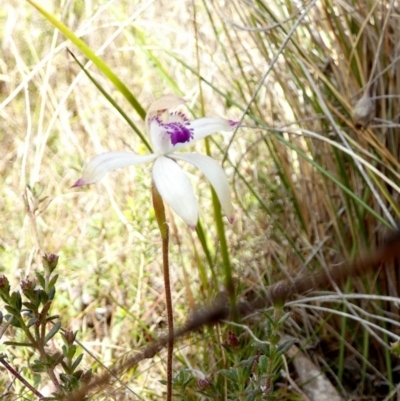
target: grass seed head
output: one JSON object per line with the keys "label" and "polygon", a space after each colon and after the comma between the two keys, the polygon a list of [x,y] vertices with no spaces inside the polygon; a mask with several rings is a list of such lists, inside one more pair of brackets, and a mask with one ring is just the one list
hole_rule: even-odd
{"label": "grass seed head", "polygon": [[375,106],[373,101],[368,95],[364,95],[356,104],[353,110],[352,117],[356,128],[367,128],[375,116]]}

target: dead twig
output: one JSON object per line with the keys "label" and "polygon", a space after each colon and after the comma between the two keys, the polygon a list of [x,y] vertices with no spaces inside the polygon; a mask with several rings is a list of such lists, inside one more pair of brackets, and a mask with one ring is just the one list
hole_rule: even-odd
{"label": "dead twig", "polygon": [[[337,266],[328,270],[323,270],[317,273],[301,277],[290,283],[286,282],[279,282],[268,291],[267,295],[263,294],[251,302],[239,303],[237,309],[243,318],[255,312],[277,304],[283,305],[287,299],[296,294],[301,294],[319,288],[327,287],[332,283],[339,284],[350,277],[356,277],[367,273],[395,260],[400,260],[400,231],[394,234],[384,245],[374,251],[368,253],[351,263],[345,263],[341,266]],[[167,345],[170,341],[174,341],[206,325],[214,325],[230,317],[230,309],[226,303],[219,302],[207,309],[202,309],[192,315],[184,326],[174,331],[173,336],[163,336],[158,339],[114,370],[111,374],[116,375],[125,370],[131,368],[144,359],[151,358]],[[112,380],[113,376],[108,372],[95,379],[90,383],[66,397],[62,401],[80,401],[92,390],[103,387]]]}

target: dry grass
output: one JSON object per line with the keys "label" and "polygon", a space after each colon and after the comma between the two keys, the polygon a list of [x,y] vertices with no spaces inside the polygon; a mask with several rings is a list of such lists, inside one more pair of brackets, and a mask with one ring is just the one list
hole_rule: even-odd
{"label": "dry grass", "polygon": [[[203,2],[171,2],[161,1],[143,2],[59,3],[50,1],[45,5],[90,45],[130,88],[145,109],[159,95],[173,92],[186,98],[193,115],[223,115],[237,120],[248,107],[242,128],[232,138],[219,136],[211,146],[212,155],[223,161],[235,193],[236,223],[226,230],[237,283],[244,297],[278,280],[340,263],[381,240],[399,218],[399,141],[397,137],[399,91],[397,78],[399,31],[395,4],[388,1],[370,3],[330,2],[326,0],[304,4],[233,1]],[[0,268],[17,286],[20,280],[38,268],[38,250],[60,254],[60,278],[55,309],[66,327],[79,330],[79,340],[96,358],[110,366],[146,344],[150,337],[165,330],[165,318],[160,243],[150,196],[150,178],[148,166],[111,173],[102,183],[84,190],[69,189],[90,157],[105,150],[131,149],[144,153],[146,148],[65,51],[69,47],[78,58],[81,54],[28,4],[9,0],[0,12],[0,139],[0,184],[3,189],[0,206],[4,221],[0,228]],[[330,377],[345,395],[385,395],[396,381],[391,375],[396,362],[388,353],[389,337],[378,331],[378,341],[363,321],[378,319],[381,326],[398,335],[396,304],[384,298],[344,301],[338,290],[328,304],[331,310],[306,309],[303,298],[287,306],[293,315],[284,328],[296,338],[305,338],[317,348],[314,359],[324,371],[329,366]],[[173,235],[171,272],[176,321],[182,323],[193,301],[209,303],[223,283],[222,266],[208,183],[188,168],[199,198],[214,276],[196,235],[169,213]],[[187,342],[177,351],[176,372],[184,365],[212,375],[225,355],[218,342],[225,341],[225,328],[208,337]],[[121,378],[142,399],[159,399],[165,388],[158,382],[165,377],[163,352],[157,358],[144,362]],[[381,274],[347,284],[346,293],[398,296],[398,276],[390,266],[383,266]],[[365,127],[357,127],[352,117],[356,103],[365,95],[374,100],[374,111]],[[126,112],[132,107],[94,67],[89,70]],[[94,399],[118,399],[131,393],[116,383]],[[98,363],[87,354],[83,362],[99,373]],[[25,365],[22,354],[6,349],[17,357],[15,364]],[[129,117],[142,129],[142,120],[133,111]],[[361,318],[355,322],[348,316],[329,316],[339,311]],[[348,376],[356,377],[360,386],[352,390]],[[26,210],[25,198],[35,213],[33,221]],[[16,382],[12,392],[21,395],[24,389]],[[26,368],[25,376],[34,381],[34,375]],[[374,315],[364,316],[357,306]],[[197,144],[197,150],[204,152],[204,144]],[[292,391],[282,385],[282,394]],[[313,306],[327,306],[319,300]]]}

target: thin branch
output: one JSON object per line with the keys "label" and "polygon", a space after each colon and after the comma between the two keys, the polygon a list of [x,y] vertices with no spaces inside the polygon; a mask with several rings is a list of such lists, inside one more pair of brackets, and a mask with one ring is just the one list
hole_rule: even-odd
{"label": "thin branch", "polygon": [[5,360],[5,359],[4,355],[0,355],[0,363],[16,378],[20,381],[32,392],[39,398],[43,398],[43,395],[38,391],[20,375],[20,373],[16,370],[9,364]]}
{"label": "thin branch", "polygon": [[317,0],[312,0],[308,6],[304,9],[299,17],[289,31],[286,37],[274,56],[266,71],[259,82],[252,96],[243,112],[236,129],[233,133],[229,142],[226,148],[222,162],[222,165],[227,158],[230,146],[231,146],[238,131],[246,115],[249,111],[252,104],[256,98],[260,90],[264,84],[268,76],[272,70],[278,60],[284,49],[291,39],[292,36],[308,13],[315,4]]}
{"label": "thin branch", "polygon": [[[326,287],[333,283],[339,284],[347,279],[363,275],[371,271],[375,271],[383,264],[396,260],[400,260],[400,232],[396,232],[384,245],[372,252],[367,253],[352,263],[346,263],[327,270],[323,270],[311,275],[305,275],[291,282],[280,282],[273,286],[266,294],[262,293],[251,302],[238,303],[237,308],[243,318],[257,311],[263,310],[276,304],[284,305],[286,300],[296,294],[301,294],[313,290]],[[122,370],[131,368],[144,359],[151,358],[169,343],[182,337],[206,325],[213,326],[229,318],[230,310],[226,304],[220,302],[207,309],[201,308],[189,318],[184,326],[174,331],[174,335],[162,336],[113,371],[116,375]],[[64,398],[64,401],[81,401],[90,391],[104,386],[113,378],[108,372],[94,380],[86,386]]]}

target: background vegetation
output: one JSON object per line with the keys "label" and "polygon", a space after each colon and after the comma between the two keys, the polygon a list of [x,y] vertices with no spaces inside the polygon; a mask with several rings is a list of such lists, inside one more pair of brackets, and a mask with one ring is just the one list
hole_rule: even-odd
{"label": "background vegetation", "polygon": [[[399,218],[399,95],[399,11],[395,1],[232,1],[47,1],[40,4],[62,21],[91,47],[130,89],[145,110],[161,94],[174,93],[187,99],[191,116],[220,115],[237,121],[243,117],[242,127],[232,135],[215,136],[212,141],[195,145],[200,152],[207,150],[224,165],[234,192],[235,224],[224,226],[239,299],[252,299],[253,294],[274,283],[351,260],[362,251],[380,243]],[[60,316],[62,328],[78,331],[80,366],[97,374],[127,358],[165,330],[164,292],[161,269],[161,243],[151,203],[149,166],[114,172],[99,184],[85,189],[71,189],[88,159],[105,150],[147,151],[140,139],[82,71],[66,48],[85,64],[84,56],[27,2],[7,0],[0,10],[0,184],[1,188],[0,271],[8,277],[12,291],[20,289],[21,281],[42,270],[41,253],[59,255],[57,286],[51,312]],[[344,288],[322,289],[288,302],[283,311],[270,309],[235,327],[232,323],[197,333],[177,345],[175,357],[176,399],[260,399],[265,396],[283,399],[321,399],[326,387],[313,398],[294,364],[276,350],[285,334],[298,340],[308,361],[336,388],[336,395],[344,399],[389,399],[397,393],[398,361],[390,352],[390,343],[399,340],[397,271],[387,264],[371,275],[347,282]],[[205,237],[203,241],[171,213],[167,216],[172,230],[171,269],[176,323],[182,322],[197,304],[209,304],[223,289],[225,268],[208,184],[195,170],[187,169],[198,194]],[[117,381],[91,395],[92,399],[163,399],[166,355],[162,352],[121,375]],[[11,325],[2,334],[1,351],[13,367],[44,396],[54,391],[46,372],[34,372],[35,353],[28,347],[5,345],[5,341],[25,341],[19,330]],[[35,399],[34,395],[4,367],[0,381],[2,400]],[[87,65],[89,72],[142,130],[142,118],[97,68]],[[61,348],[62,336],[58,332],[47,345],[49,353]],[[269,349],[251,336],[245,326],[261,341],[270,340]],[[307,380],[315,390],[317,381]]]}

